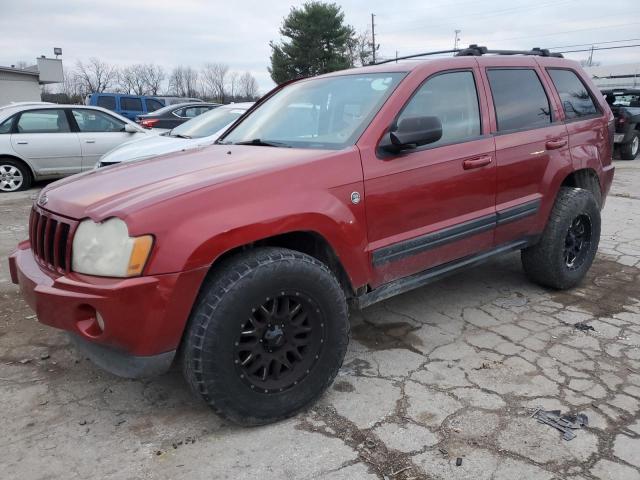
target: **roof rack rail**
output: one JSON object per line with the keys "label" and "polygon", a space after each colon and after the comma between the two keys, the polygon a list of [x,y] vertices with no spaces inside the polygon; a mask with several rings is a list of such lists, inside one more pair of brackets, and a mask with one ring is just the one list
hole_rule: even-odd
{"label": "roof rack rail", "polygon": [[546,57],[552,57],[563,58],[562,53],[551,52],[547,49],[542,49],[538,47],[535,47],[530,50],[490,50],[483,46],[479,46],[474,43],[467,48],[459,50],[456,54],[456,56],[481,56],[485,54],[506,55],[530,55]]}
{"label": "roof rack rail", "polygon": [[378,65],[416,58],[433,55],[442,54],[453,53],[457,56],[481,56],[485,54],[506,55],[534,55],[538,56],[564,58],[561,53],[550,52],[548,49],[542,49],[538,47],[535,47],[530,50],[490,50],[483,46],[473,44],[468,47],[463,49],[455,49],[435,51],[416,54],[388,59],[377,62],[370,62],[369,65]]}

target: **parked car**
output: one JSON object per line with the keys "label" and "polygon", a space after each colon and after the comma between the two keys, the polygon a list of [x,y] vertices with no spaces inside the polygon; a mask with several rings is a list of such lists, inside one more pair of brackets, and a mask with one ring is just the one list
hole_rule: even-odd
{"label": "parked car", "polygon": [[505,253],[520,250],[525,273],[536,283],[558,290],[579,285],[592,263],[599,244],[601,209],[612,182],[612,112],[579,64],[535,49],[525,55],[488,55],[486,49],[474,48],[457,56],[409,63],[398,62],[331,73],[278,86],[210,147],[92,171],[44,187],[30,215],[30,241],[23,241],[9,258],[11,275],[42,323],[69,331],[79,349],[100,366],[119,375],[131,377],[158,374],[179,359],[192,390],[224,417],[247,426],[289,417],[319,397],[333,381],[343,361],[349,340],[348,304],[362,308]]}
{"label": "parked car", "polygon": [[220,104],[212,103],[196,102],[198,103],[184,103],[166,106],[149,114],[136,116],[136,122],[146,128],[170,129],[174,128],[191,119],[220,106]]}
{"label": "parked car", "polygon": [[99,168],[125,162],[136,161],[160,155],[208,146],[214,143],[224,131],[252,106],[252,102],[224,105],[188,121],[170,131],[157,135],[153,135],[130,141],[119,146],[104,155],[95,166]]}
{"label": "parked car", "polygon": [[164,101],[156,97],[111,93],[92,93],[85,98],[85,105],[98,106],[113,111],[131,120],[135,120],[137,116],[153,112],[164,107],[165,105]]}
{"label": "parked car", "polygon": [[612,90],[602,90],[615,118],[615,128],[614,141],[620,152],[620,158],[627,160],[632,160],[638,157],[640,150],[640,89],[614,89]]}
{"label": "parked car", "polygon": [[137,138],[148,136],[147,131],[127,119],[107,110],[97,107],[48,104],[24,104],[0,110],[0,192],[10,192],[27,189],[36,180],[56,178],[92,169],[103,154],[124,142]]}

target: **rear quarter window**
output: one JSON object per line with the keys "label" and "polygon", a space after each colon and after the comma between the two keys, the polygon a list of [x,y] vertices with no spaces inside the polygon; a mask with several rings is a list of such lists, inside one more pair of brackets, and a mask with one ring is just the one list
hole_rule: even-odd
{"label": "rear quarter window", "polygon": [[0,123],[0,134],[6,134],[11,133],[11,132],[13,121],[15,117],[13,116],[12,116]]}
{"label": "rear quarter window", "polygon": [[537,73],[532,69],[492,69],[487,69],[487,74],[496,112],[498,131],[509,131],[543,127],[550,124],[552,120],[549,101]]}
{"label": "rear quarter window", "polygon": [[586,116],[594,115],[599,113],[591,94],[587,88],[573,71],[561,69],[547,69],[547,70],[560,97],[566,119],[574,119]]}

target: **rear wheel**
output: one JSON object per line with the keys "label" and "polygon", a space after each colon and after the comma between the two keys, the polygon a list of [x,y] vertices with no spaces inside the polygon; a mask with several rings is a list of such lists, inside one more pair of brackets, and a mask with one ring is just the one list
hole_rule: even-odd
{"label": "rear wheel", "polygon": [[630,142],[620,145],[620,154],[622,159],[627,160],[632,160],[637,157],[640,150],[640,139],[638,133],[634,133],[632,138]]}
{"label": "rear wheel", "polygon": [[0,191],[5,192],[13,192],[28,189],[32,183],[32,176],[28,167],[21,162],[15,160],[4,158],[0,158]]}
{"label": "rear wheel", "polygon": [[185,377],[195,391],[222,416],[242,425],[258,425],[289,417],[319,397],[330,385],[342,363],[348,343],[348,316],[344,294],[337,280],[326,266],[312,257],[290,250],[278,248],[261,248],[227,260],[206,284],[190,320],[182,351]]}
{"label": "rear wheel", "polygon": [[540,241],[536,245],[522,250],[521,256],[524,269],[529,278],[541,285],[558,289],[566,289],[575,286],[583,279],[590,267],[597,251],[600,235],[600,211],[592,193],[583,189],[563,187],[559,193]]}

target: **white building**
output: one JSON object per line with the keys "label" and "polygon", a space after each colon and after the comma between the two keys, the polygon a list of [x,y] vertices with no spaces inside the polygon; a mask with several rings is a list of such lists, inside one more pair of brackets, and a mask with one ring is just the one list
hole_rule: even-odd
{"label": "white building", "polygon": [[0,106],[4,105],[11,102],[36,101],[41,101],[41,85],[62,82],[63,78],[62,60],[46,58],[44,56],[37,59],[37,64],[23,69],[0,66]]}
{"label": "white building", "polygon": [[590,75],[594,83],[601,89],[622,88],[640,88],[640,63],[633,63],[629,64],[625,64],[585,67],[585,71]]}

